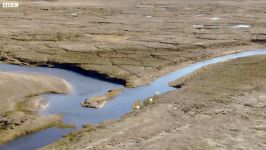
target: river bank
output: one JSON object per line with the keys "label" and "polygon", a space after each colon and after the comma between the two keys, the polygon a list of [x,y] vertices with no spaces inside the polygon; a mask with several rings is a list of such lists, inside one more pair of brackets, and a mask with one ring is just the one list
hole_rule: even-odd
{"label": "river bank", "polygon": [[[200,1],[190,0],[148,0],[144,1],[140,0],[100,0],[96,1],[90,0],[60,0],[46,1],[18,0],[20,4],[17,9],[0,9],[1,22],[0,39],[0,60],[5,63],[27,66],[41,66],[63,68],[101,79],[116,81],[130,87],[135,87],[148,84],[155,79],[189,64],[214,57],[252,49],[265,48],[266,36],[265,4],[264,0],[251,1],[247,0],[236,1],[226,0],[221,1],[205,0]],[[120,96],[109,103],[101,110],[80,109],[81,100],[94,96],[101,95],[104,91],[122,86],[91,79],[85,78],[75,73],[60,72],[54,73],[61,78],[63,76],[76,85],[75,94],[58,96],[50,95],[52,104],[46,114],[65,114],[65,122],[75,121],[79,126],[88,122],[97,124],[104,120],[117,119],[131,111],[130,106],[133,101],[151,96],[159,89],[162,93],[171,90],[167,85],[159,86],[165,83],[161,80],[151,86],[141,87],[134,89],[126,89]],[[40,140],[34,146],[38,148],[51,142],[47,140],[47,136],[45,131],[39,135]],[[64,133],[59,133],[55,130],[49,131],[57,138]],[[25,144],[21,142],[25,149],[32,148],[31,143]],[[162,114],[168,115],[167,111],[160,105],[158,109],[162,108]],[[174,87],[183,87],[186,83],[177,85],[173,82]],[[11,116],[20,116],[22,111],[15,113]],[[21,105],[33,109],[28,103]],[[134,139],[132,141],[138,143],[140,139]],[[55,115],[56,121],[62,118]],[[160,113],[155,110],[150,113]],[[94,129],[90,126],[87,130]],[[145,89],[145,93],[139,92]],[[114,138],[112,143],[116,144]]]}
{"label": "river bank", "polygon": [[265,116],[266,96],[265,97],[266,86],[265,73],[266,55],[241,58],[208,66],[194,73],[192,78],[181,79],[183,85],[179,90],[175,90],[159,96],[157,100],[152,104],[147,106],[143,109],[136,111],[125,116],[121,120],[106,122],[98,126],[88,126],[67,136],[55,143],[43,149],[144,149],[177,149],[175,148],[184,149],[265,149]]}
{"label": "river bank", "polygon": [[38,115],[38,111],[45,108],[47,104],[44,101],[40,96],[45,93],[68,93],[70,90],[70,85],[63,80],[54,77],[43,75],[26,74],[20,73],[16,73],[0,72],[0,92],[1,90],[0,99],[0,137],[0,144],[5,143],[17,137],[41,130],[42,129],[60,125],[62,120],[62,117],[58,115],[42,116]]}
{"label": "river bank", "polygon": [[1,60],[8,63],[27,65],[59,67],[77,71],[107,79],[108,78],[121,82],[129,87],[134,87],[146,84],[163,75],[190,63],[217,56],[230,53],[231,49],[238,50],[242,50],[257,49],[265,46],[265,15],[264,11],[265,1],[261,0],[254,1],[244,0],[240,2],[232,1],[228,0],[222,1],[205,0],[201,1],[187,0],[170,0],[160,1],[148,0],[144,2],[140,0],[109,0],[111,1],[100,0],[96,2],[92,0],[79,0],[75,1],[65,0],[57,0],[55,1],[20,1],[20,6],[16,9],[0,9],[0,12],[3,22],[1,26],[4,30],[0,30],[0,52]]}

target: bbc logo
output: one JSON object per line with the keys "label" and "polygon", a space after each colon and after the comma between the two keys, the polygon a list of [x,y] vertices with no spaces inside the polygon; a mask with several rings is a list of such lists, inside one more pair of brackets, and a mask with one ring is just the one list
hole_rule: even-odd
{"label": "bbc logo", "polygon": [[3,2],[2,5],[3,8],[18,8],[19,7],[19,3],[17,2]]}

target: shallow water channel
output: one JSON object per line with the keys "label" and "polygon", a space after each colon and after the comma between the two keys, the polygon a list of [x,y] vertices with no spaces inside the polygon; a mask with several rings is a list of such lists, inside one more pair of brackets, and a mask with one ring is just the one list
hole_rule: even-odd
{"label": "shallow water channel", "polygon": [[[39,112],[44,115],[53,114],[63,114],[65,123],[74,123],[78,128],[87,123],[98,124],[105,120],[118,119],[125,114],[132,111],[131,106],[134,101],[138,99],[144,100],[144,99],[154,95],[157,90],[161,94],[170,91],[175,90],[175,88],[169,86],[168,82],[175,80],[207,65],[241,57],[245,57],[255,55],[266,54],[266,49],[262,49],[256,50],[232,54],[207,60],[192,64],[173,72],[159,78],[148,85],[135,88],[126,88],[121,85],[101,80],[86,76],[67,70],[54,68],[34,67],[28,67],[4,64],[0,64],[0,71],[45,74],[52,75],[66,80],[72,87],[72,91],[68,94],[47,94],[43,95],[50,105],[46,110]],[[9,150],[31,150],[39,148],[51,143],[60,138],[64,135],[76,129],[66,129],[50,128],[29,135],[20,137],[4,145],[0,145],[0,149]],[[81,107],[80,103],[89,97],[103,94],[110,89],[117,88],[119,87],[123,88],[123,92],[117,97],[109,102],[101,109],[93,109]]]}

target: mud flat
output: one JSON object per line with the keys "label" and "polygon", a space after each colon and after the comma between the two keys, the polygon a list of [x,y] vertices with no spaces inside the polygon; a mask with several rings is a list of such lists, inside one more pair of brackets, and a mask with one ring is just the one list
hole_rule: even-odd
{"label": "mud flat", "polygon": [[155,79],[184,65],[204,59],[234,52],[232,49],[237,51],[260,48],[265,46],[266,39],[265,0],[258,0],[254,1],[246,0],[237,1],[227,0],[222,1],[206,0],[197,1],[193,0],[145,0],[145,3],[141,0],[96,0],[77,0],[29,1],[19,1],[20,5],[17,9],[0,9],[1,20],[0,43],[0,52],[1,60],[10,63],[25,65],[48,66],[52,66],[66,68],[89,74],[100,74],[105,78],[109,78],[116,79],[131,87],[146,84]]}
{"label": "mud flat", "polygon": [[46,104],[40,96],[41,94],[48,93],[68,93],[70,90],[70,86],[63,80],[54,77],[42,75],[32,74],[14,73],[0,72],[0,110],[0,144],[5,143],[19,136],[25,135],[42,129],[47,128],[54,126],[61,125],[61,116],[57,115],[43,116],[38,116],[38,111],[45,108],[48,104]]}
{"label": "mud flat", "polygon": [[172,83],[172,85],[183,83],[183,86],[178,90],[172,91],[165,94],[159,95],[157,100],[152,104],[148,105],[144,108],[126,115],[121,120],[106,122],[98,126],[86,126],[82,129],[67,136],[55,143],[42,149],[159,149],[250,149],[264,150],[265,146],[266,122],[265,118],[266,96],[266,82],[265,78],[266,68],[266,55],[241,58],[208,66],[196,72],[191,75]]}

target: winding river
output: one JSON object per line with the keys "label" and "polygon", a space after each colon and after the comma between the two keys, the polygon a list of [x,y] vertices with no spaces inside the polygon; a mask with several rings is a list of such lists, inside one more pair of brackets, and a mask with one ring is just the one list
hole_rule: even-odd
{"label": "winding river", "polygon": [[[44,74],[52,75],[66,80],[72,87],[71,93],[67,94],[47,94],[43,95],[47,100],[50,106],[45,110],[39,113],[44,115],[55,114],[63,114],[65,123],[72,123],[76,124],[77,128],[81,128],[82,125],[87,123],[98,124],[105,120],[118,119],[125,114],[131,111],[131,106],[134,101],[138,99],[142,100],[153,95],[158,91],[162,93],[174,90],[176,89],[169,86],[168,83],[179,78],[189,74],[194,71],[208,65],[236,58],[257,55],[266,54],[266,49],[262,49],[258,50],[248,51],[223,56],[195,63],[159,78],[148,85],[135,88],[126,88],[118,84],[100,80],[63,69],[38,67],[28,67],[4,64],[0,64],[0,71]],[[21,149],[32,150],[39,148],[51,143],[60,138],[64,135],[74,130],[75,129],[66,129],[50,128],[29,135],[20,137],[4,145],[0,145],[0,149],[9,150]],[[117,88],[119,87],[123,88],[123,92],[117,97],[111,101],[109,101],[102,109],[94,109],[82,108],[80,104],[84,99],[89,97],[103,94],[110,89]]]}

